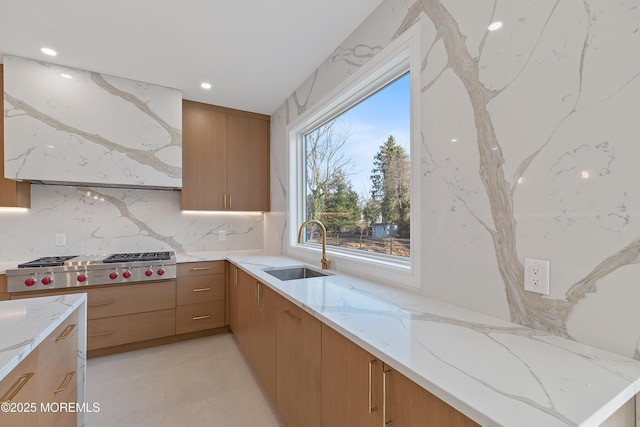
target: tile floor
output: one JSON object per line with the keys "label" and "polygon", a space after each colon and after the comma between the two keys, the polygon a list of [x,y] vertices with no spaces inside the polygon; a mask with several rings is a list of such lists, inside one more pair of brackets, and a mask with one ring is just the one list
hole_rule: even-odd
{"label": "tile floor", "polygon": [[231,334],[224,334],[184,342],[87,360],[87,403],[99,402],[100,411],[86,414],[86,427],[117,426],[160,426],[271,427],[282,427],[283,425],[264,396]]}

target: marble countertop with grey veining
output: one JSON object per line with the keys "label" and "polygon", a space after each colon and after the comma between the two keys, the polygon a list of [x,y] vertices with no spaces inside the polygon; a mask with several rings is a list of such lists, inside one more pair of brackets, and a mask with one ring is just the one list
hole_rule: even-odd
{"label": "marble countertop with grey veining", "polygon": [[632,359],[425,297],[409,290],[376,284],[364,279],[334,272],[328,276],[303,280],[281,281],[266,273],[265,268],[302,265],[301,261],[280,256],[229,254],[226,258],[276,291],[477,422],[487,426],[598,426],[640,391],[640,361]]}
{"label": "marble countertop with grey veining", "polygon": [[[0,301],[0,381],[4,378],[70,315],[76,309],[86,302],[86,293],[23,299],[7,301]],[[78,328],[85,334],[85,327],[83,326]]]}
{"label": "marble countertop with grey veining", "polygon": [[267,268],[306,264],[298,259],[266,254],[262,251],[225,251],[175,254],[179,263],[220,260],[229,260],[279,293],[480,424],[488,426],[598,426],[640,391],[640,361],[632,359],[425,297],[411,290],[379,284],[357,277],[331,271],[329,276],[305,280],[281,281],[265,272]]}

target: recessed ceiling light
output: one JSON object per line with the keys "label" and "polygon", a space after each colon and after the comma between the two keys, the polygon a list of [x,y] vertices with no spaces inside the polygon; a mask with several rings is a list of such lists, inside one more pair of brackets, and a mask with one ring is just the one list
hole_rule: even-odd
{"label": "recessed ceiling light", "polygon": [[72,76],[70,74],[64,73],[60,73],[59,75],[64,78],[71,79],[72,79]]}
{"label": "recessed ceiling light", "polygon": [[488,26],[488,30],[491,31],[495,31],[499,29],[503,26],[503,23],[499,21],[497,21],[492,23]]}
{"label": "recessed ceiling light", "polygon": [[44,47],[40,48],[41,52],[47,55],[52,56],[56,56],[57,54],[58,53],[54,50],[50,48]]}
{"label": "recessed ceiling light", "polygon": [[207,90],[212,88],[212,85],[210,83],[204,82],[200,84],[203,89],[207,89]]}

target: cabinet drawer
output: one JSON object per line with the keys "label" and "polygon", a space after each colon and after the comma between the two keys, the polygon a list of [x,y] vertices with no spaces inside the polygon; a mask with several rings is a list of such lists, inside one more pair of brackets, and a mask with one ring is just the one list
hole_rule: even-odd
{"label": "cabinet drawer", "polygon": [[177,305],[183,305],[211,301],[224,300],[225,296],[225,274],[217,274],[215,275],[198,276],[186,277],[182,277],[177,280]]}
{"label": "cabinet drawer", "polygon": [[107,318],[89,320],[87,323],[87,334],[88,338],[87,349],[90,350],[141,341],[173,335],[175,334],[175,309],[169,309],[158,311],[126,315]]}
{"label": "cabinet drawer", "polygon": [[216,274],[225,274],[225,261],[206,261],[204,262],[197,262],[181,263],[177,265],[177,277],[192,276]]}
{"label": "cabinet drawer", "polygon": [[[51,403],[71,402],[77,388],[77,342],[66,340],[67,341],[57,354],[49,360],[43,360],[43,357],[40,358],[40,366],[47,365],[46,369],[40,369],[41,376],[38,380],[39,398],[44,404]],[[38,418],[39,425],[51,426],[55,424],[61,413],[55,409],[51,411],[43,411],[39,413]],[[77,332],[70,339],[77,339]],[[55,404],[52,408],[58,408]]]}
{"label": "cabinet drawer", "polygon": [[213,301],[209,302],[178,306],[176,310],[176,333],[179,334],[202,330],[215,328],[224,326],[224,317],[225,311],[224,301]]}
{"label": "cabinet drawer", "polygon": [[[0,402],[26,403],[37,402],[38,351],[37,347],[15,368],[0,382]],[[0,411],[0,426],[37,426],[37,412],[8,412]]]}
{"label": "cabinet drawer", "polygon": [[48,364],[56,358],[60,350],[66,347],[69,343],[77,349],[78,316],[78,311],[76,310],[66,319],[40,344],[39,348],[41,353],[46,355],[47,359],[41,360],[40,365],[43,369],[46,369]]}
{"label": "cabinet drawer", "polygon": [[175,281],[152,282],[148,282],[141,284],[115,286],[103,288],[91,289],[88,294],[87,315],[88,320],[95,319],[168,309],[175,308]]}

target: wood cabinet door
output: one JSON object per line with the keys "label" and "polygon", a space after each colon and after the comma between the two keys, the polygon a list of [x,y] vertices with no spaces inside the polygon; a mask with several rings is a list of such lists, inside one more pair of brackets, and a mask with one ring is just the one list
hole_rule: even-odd
{"label": "wood cabinet door", "polygon": [[194,103],[189,101],[183,101],[182,167],[183,179],[183,187],[181,191],[182,210],[223,210],[227,186],[227,114],[216,110],[207,108],[205,104]]}
{"label": "wood cabinet door", "polygon": [[278,295],[276,320],[277,332],[277,382],[276,389],[277,395],[276,404],[287,426],[321,427],[321,414],[322,410],[321,397],[322,386],[321,381],[322,372],[321,357],[321,323],[316,319],[286,299]]}
{"label": "wood cabinet door", "polygon": [[268,211],[270,198],[269,173],[269,122],[265,120],[244,116],[229,114],[228,119],[228,192],[229,196],[228,209],[232,211]]}
{"label": "wood cabinet door", "polygon": [[276,322],[276,312],[277,294],[272,290],[263,284],[258,282],[257,285],[257,291],[255,316],[252,316],[252,329],[256,332],[252,336],[256,339],[251,347],[252,357],[256,364],[256,372],[270,398],[274,401],[276,400]]}
{"label": "wood cabinet door", "polygon": [[331,328],[323,324],[322,329],[322,423],[323,427],[344,426],[380,426],[381,418],[379,414],[381,398],[380,384],[381,362],[369,353]]}
{"label": "wood cabinet door", "polygon": [[386,379],[387,385],[386,389],[387,421],[397,426],[415,427],[434,426],[467,427],[475,427],[479,425],[399,372],[385,365]]}

